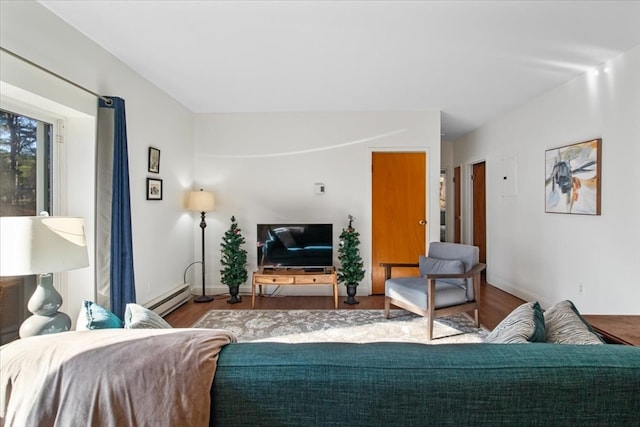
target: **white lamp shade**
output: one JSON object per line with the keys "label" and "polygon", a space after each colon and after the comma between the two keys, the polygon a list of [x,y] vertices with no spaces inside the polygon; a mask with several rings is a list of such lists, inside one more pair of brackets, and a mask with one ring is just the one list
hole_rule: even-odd
{"label": "white lamp shade", "polygon": [[211,192],[201,190],[199,191],[194,191],[190,193],[189,198],[187,209],[191,211],[206,212],[215,210],[215,198],[213,193]]}
{"label": "white lamp shade", "polygon": [[51,273],[71,270],[88,266],[89,264],[86,240],[84,229],[84,219],[77,217],[36,216],[26,217],[0,217],[0,276],[12,276]]}

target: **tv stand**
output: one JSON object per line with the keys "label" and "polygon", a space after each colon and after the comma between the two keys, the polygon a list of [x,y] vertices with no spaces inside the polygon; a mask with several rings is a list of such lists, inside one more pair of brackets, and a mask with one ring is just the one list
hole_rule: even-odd
{"label": "tv stand", "polygon": [[274,285],[278,286],[285,285],[333,285],[334,308],[338,309],[338,300],[337,275],[334,267],[326,267],[314,268],[314,271],[306,271],[304,267],[296,268],[291,267],[285,268],[264,267],[253,273],[252,284],[252,308],[255,308],[256,285],[259,287],[259,296],[263,296],[262,285]]}

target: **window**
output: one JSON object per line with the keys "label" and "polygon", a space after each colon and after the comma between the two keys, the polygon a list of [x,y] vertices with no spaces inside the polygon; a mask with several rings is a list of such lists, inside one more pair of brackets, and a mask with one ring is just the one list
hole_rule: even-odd
{"label": "window", "polygon": [[51,187],[52,177],[51,158],[53,125],[48,123],[22,115],[0,110],[0,216],[19,216],[36,215],[43,211],[51,212]]}
{"label": "window", "polygon": [[[17,113],[0,110],[0,216],[32,216],[44,211],[52,213],[53,202],[52,193],[53,171],[52,162],[53,154],[54,126],[50,123]],[[17,338],[20,324],[30,315],[26,308],[28,299],[35,289],[36,279],[34,275],[25,277],[0,277],[0,345]]]}

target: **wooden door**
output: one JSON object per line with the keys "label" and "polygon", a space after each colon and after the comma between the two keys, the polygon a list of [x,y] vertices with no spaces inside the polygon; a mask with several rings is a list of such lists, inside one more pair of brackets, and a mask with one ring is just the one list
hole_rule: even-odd
{"label": "wooden door", "polygon": [[[425,254],[426,246],[426,152],[373,152],[372,158],[372,294],[384,294],[384,269],[378,265],[382,262],[416,263],[420,254]],[[418,269],[405,269],[397,275],[415,275]]]}
{"label": "wooden door", "polygon": [[461,169],[459,166],[454,169],[454,243],[461,243],[461,180]]}
{"label": "wooden door", "polygon": [[472,177],[473,187],[473,244],[479,247],[479,261],[486,264],[486,181],[485,162],[481,162],[473,165],[473,173]]}

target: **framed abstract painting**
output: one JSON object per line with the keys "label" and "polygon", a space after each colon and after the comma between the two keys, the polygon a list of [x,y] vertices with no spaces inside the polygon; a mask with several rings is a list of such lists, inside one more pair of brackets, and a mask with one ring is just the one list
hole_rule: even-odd
{"label": "framed abstract painting", "polygon": [[545,150],[545,212],[552,213],[581,214],[586,215],[600,215],[601,207],[601,138],[561,147]]}

